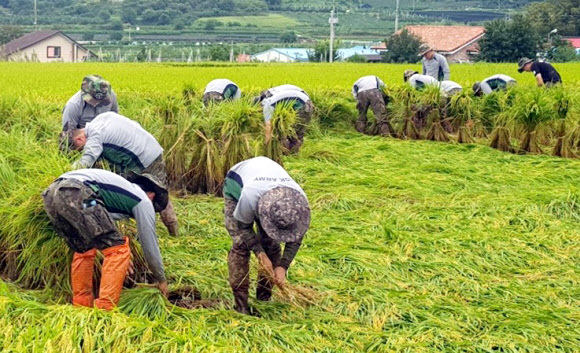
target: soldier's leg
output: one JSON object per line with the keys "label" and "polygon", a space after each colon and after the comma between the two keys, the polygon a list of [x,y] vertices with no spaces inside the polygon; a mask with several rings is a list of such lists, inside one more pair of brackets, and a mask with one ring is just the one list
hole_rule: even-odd
{"label": "soldier's leg", "polygon": [[102,252],[105,258],[102,267],[101,281],[100,285],[99,298],[95,300],[95,307],[101,309],[110,310],[118,304],[125,277],[131,261],[131,253],[129,245],[129,240],[126,236],[124,244],[103,249]]}
{"label": "soldier's leg", "polygon": [[394,130],[389,121],[387,114],[386,106],[383,97],[381,90],[372,90],[371,105],[379,130],[380,136],[391,136],[395,134]]}
{"label": "soldier's leg", "polygon": [[[80,250],[81,249],[87,249],[87,245],[82,240],[75,227],[68,222],[65,218],[60,215],[61,212],[67,212],[67,208],[62,206],[65,204],[70,205],[78,194],[71,192],[63,194],[59,189],[59,182],[55,182],[42,193],[45,209],[55,230],[60,237],[64,238],[71,249],[75,250],[71,267],[71,285],[73,293],[72,301],[73,305],[91,307],[93,306],[93,278],[94,260],[96,253],[96,249]],[[66,200],[63,196],[69,196]]]}
{"label": "soldier's leg", "polygon": [[[280,264],[281,254],[281,249],[280,244],[269,237],[265,234],[263,230],[259,226],[259,230],[261,234],[262,246],[272,263],[274,269]],[[256,295],[257,299],[262,301],[266,301],[270,300],[272,293],[272,289],[274,284],[268,278],[264,272],[260,271],[258,273],[258,279],[256,291]]]}
{"label": "soldier's leg", "polygon": [[357,109],[359,113],[356,123],[355,127],[358,132],[363,134],[366,132],[367,120],[367,114],[369,107],[370,103],[367,97],[366,92],[360,92],[357,97]]}
{"label": "soldier's leg", "polygon": [[73,295],[72,301],[73,305],[78,306],[92,307],[94,298],[93,295],[93,277],[94,261],[96,254],[96,249],[92,249],[83,253],[74,253],[71,269],[71,280]]}
{"label": "soldier's leg", "polygon": [[243,240],[241,235],[238,235],[239,231],[238,221],[233,216],[234,211],[237,203],[233,200],[225,198],[225,203],[224,212],[226,228],[232,237],[232,246],[228,254],[228,260],[229,282],[233,292],[235,303],[235,310],[244,314],[249,314],[248,298],[249,288],[249,274],[250,250]]}

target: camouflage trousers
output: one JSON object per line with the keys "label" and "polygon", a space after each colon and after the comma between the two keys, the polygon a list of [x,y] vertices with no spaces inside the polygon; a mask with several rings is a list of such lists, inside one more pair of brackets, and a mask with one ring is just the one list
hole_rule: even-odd
{"label": "camouflage trousers", "polygon": [[297,113],[298,117],[298,122],[294,126],[296,136],[288,137],[283,142],[283,146],[288,149],[292,153],[297,153],[302,145],[304,140],[308,125],[310,122],[314,111],[314,107],[312,101],[308,100],[304,105]]}
{"label": "camouflage trousers", "polygon": [[[258,233],[255,237],[254,225],[246,225],[236,220],[233,215],[237,204],[235,200],[225,198],[225,205],[224,209],[225,221],[225,226],[232,238],[232,246],[229,252],[228,257],[229,282],[233,292],[235,300],[235,309],[240,312],[244,313],[248,313],[248,297],[250,281],[249,277],[250,269],[249,269],[251,250],[256,244],[249,243],[248,239],[255,239],[259,242],[270,259],[274,268],[279,265],[281,257],[281,249],[280,244],[266,235],[259,223],[257,223]],[[256,296],[258,300],[266,301],[270,299],[273,285],[262,272],[259,271],[256,292]]]}
{"label": "camouflage trousers", "polygon": [[45,209],[54,228],[59,236],[63,238],[74,252],[83,253],[95,248],[100,250],[124,244],[124,237],[119,233],[111,216],[90,187],[75,179],[59,179],[52,184],[42,193]]}
{"label": "camouflage trousers", "polygon": [[224,101],[224,96],[221,94],[217,92],[208,92],[203,95],[203,102],[204,106],[208,106],[211,102],[216,103],[220,103]]}
{"label": "camouflage trousers", "polygon": [[375,117],[378,130],[380,134],[384,136],[393,134],[394,130],[390,124],[387,114],[387,110],[382,90],[377,89],[366,90],[357,94],[357,109],[359,113],[356,124],[356,130],[361,133],[366,133],[367,124],[368,116],[367,118],[368,109],[372,108]]}
{"label": "camouflage trousers", "polygon": [[[170,235],[177,236],[178,234],[178,220],[172,203],[170,199],[165,209],[160,212],[160,217],[163,223],[166,227]],[[146,173],[150,174],[154,176],[162,183],[164,188],[168,189],[167,178],[166,166],[162,155],[161,155],[153,161],[148,167],[144,169],[141,173]],[[131,173],[134,173],[129,171],[128,175],[121,175],[123,176],[131,182]]]}

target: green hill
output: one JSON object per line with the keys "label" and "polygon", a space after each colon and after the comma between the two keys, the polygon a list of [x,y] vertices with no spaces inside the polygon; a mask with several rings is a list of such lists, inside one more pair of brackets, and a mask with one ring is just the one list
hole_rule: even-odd
{"label": "green hill", "polygon": [[[170,0],[164,1],[142,0],[118,0],[108,1],[86,0],[38,0],[38,24],[43,28],[65,29],[69,32],[83,34],[91,33],[98,34],[118,31],[129,26],[141,26],[141,35],[152,33],[173,35],[209,32],[204,26],[199,26],[200,19],[215,18],[217,30],[223,27],[223,32],[235,33],[242,27],[252,28],[253,36],[245,37],[254,41],[271,40],[282,29],[298,31],[307,37],[319,37],[328,33],[328,17],[334,4],[340,19],[336,34],[346,37],[379,36],[392,32],[394,25],[395,0],[340,0],[336,1],[314,0],[295,1],[285,0],[204,0],[190,1]],[[473,23],[504,15],[508,11],[529,4],[531,0],[488,1],[414,0],[401,2],[401,24],[449,21]],[[0,24],[32,25],[34,21],[33,0],[0,0]],[[251,21],[242,20],[238,16],[265,16]]]}

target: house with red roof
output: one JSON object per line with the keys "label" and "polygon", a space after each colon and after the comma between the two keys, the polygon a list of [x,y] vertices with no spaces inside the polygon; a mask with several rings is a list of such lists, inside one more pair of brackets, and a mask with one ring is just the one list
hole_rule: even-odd
{"label": "house with red roof", "polygon": [[94,54],[74,40],[60,31],[56,30],[48,30],[46,31],[38,31],[29,33],[6,44],[0,48],[0,58],[10,61],[58,62],[80,62],[85,60],[89,57]]}
{"label": "house with red roof", "polygon": [[580,37],[563,37],[562,40],[568,41],[572,45],[574,49],[580,49]]}
{"label": "house with red roof", "polygon": [[479,53],[479,46],[478,42],[482,39],[485,33],[485,28],[481,26],[441,26],[419,25],[411,25],[405,27],[410,33],[420,38],[422,42],[427,44],[434,48],[439,53],[445,56],[449,62],[471,62]]}

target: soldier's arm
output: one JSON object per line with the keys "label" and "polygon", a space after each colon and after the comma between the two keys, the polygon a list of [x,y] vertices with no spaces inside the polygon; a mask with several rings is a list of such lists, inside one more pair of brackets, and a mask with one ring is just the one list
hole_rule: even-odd
{"label": "soldier's arm", "polygon": [[444,80],[450,80],[450,68],[448,63],[446,59],[442,60],[441,59],[440,63],[444,76]]}
{"label": "soldier's arm", "polygon": [[240,237],[244,242],[248,248],[256,254],[264,251],[259,240],[259,238],[253,228],[253,220],[249,223],[242,222],[235,218],[234,215],[238,202],[227,197],[224,200],[224,207],[225,225],[228,232],[232,237]]}
{"label": "soldier's arm", "polygon": [[91,132],[91,136],[87,138],[87,140],[83,150],[83,155],[80,160],[74,163],[73,166],[74,169],[87,168],[91,168],[102,153],[103,147],[101,140],[100,134],[97,132]]}
{"label": "soldier's arm", "polygon": [[539,87],[541,87],[545,84],[544,83],[543,79],[540,73],[539,73],[537,74],[536,75],[537,86]]}
{"label": "soldier's arm", "polygon": [[147,263],[149,268],[152,272],[154,277],[157,282],[162,282],[166,281],[162,259],[155,230],[155,212],[152,203],[148,199],[144,199],[137,205],[133,209],[133,214],[137,224],[138,234],[138,240],[141,245]]}
{"label": "soldier's arm", "polygon": [[280,262],[279,266],[284,268],[287,270],[295,257],[301,245],[301,242],[290,242],[285,244],[283,255],[280,261]]}

